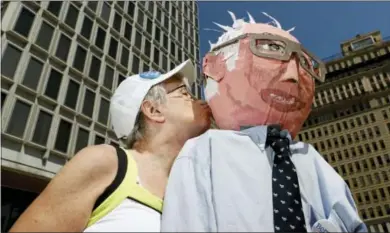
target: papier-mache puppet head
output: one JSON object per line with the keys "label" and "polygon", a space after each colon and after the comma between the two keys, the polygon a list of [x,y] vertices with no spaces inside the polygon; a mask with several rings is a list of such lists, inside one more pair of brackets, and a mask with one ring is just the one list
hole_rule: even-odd
{"label": "papier-mache puppet head", "polygon": [[229,12],[233,20],[233,26],[225,26],[214,23],[225,31],[215,44],[210,42],[210,50],[203,59],[203,71],[205,75],[205,96],[212,110],[215,121],[219,128],[237,130],[244,126],[279,124],[290,132],[292,137],[296,136],[310,112],[314,94],[315,80],[323,81],[325,74],[324,65],[320,60],[303,48],[297,39],[289,33],[295,28],[283,30],[279,22],[270,15],[262,13],[270,18],[275,26],[268,24],[257,23],[248,12],[249,22],[236,18],[233,13]]}

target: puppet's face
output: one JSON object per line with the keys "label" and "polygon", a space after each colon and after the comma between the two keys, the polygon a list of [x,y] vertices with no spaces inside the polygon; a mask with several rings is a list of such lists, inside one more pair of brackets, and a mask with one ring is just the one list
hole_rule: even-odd
{"label": "puppet's face", "polygon": [[[219,128],[239,130],[241,126],[280,124],[291,133],[294,138],[310,113],[314,92],[314,77],[304,66],[311,66],[310,61],[305,59],[305,54],[299,59],[299,53],[292,53],[288,59],[282,60],[271,57],[281,55],[287,51],[286,43],[268,40],[258,40],[254,43],[252,38],[244,37],[237,42],[219,50],[207,54],[203,61],[203,71],[208,78],[205,88],[205,94],[213,113],[216,122]],[[292,42],[299,43],[295,38],[286,31],[264,24],[246,24],[243,30],[243,34],[252,33],[262,35],[280,36]],[[256,51],[265,54],[271,54],[269,58],[256,55]]]}

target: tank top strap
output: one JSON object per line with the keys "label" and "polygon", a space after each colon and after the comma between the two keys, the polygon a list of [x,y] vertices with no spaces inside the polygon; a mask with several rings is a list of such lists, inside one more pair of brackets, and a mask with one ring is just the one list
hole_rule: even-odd
{"label": "tank top strap", "polygon": [[117,174],[112,183],[97,200],[94,209],[88,222],[87,227],[91,226],[118,206],[127,198],[131,199],[137,202],[153,209],[161,213],[163,201],[138,184],[138,170],[137,165],[130,151],[121,147],[117,147],[118,163],[118,169]]}

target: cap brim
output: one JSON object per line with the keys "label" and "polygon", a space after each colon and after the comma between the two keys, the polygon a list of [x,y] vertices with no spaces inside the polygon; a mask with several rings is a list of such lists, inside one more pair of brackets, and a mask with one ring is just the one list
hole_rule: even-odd
{"label": "cap brim", "polygon": [[160,77],[153,80],[154,85],[165,81],[166,80],[179,73],[183,75],[188,80],[190,87],[196,80],[194,73],[194,66],[190,59],[185,61],[176,67],[172,70],[160,76]]}

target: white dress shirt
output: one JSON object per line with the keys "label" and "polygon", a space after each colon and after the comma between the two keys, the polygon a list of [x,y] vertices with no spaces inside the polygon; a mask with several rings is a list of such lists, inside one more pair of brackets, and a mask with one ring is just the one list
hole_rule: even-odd
{"label": "white dress shirt", "polygon": [[[258,126],[241,131],[217,130],[211,130],[200,136],[186,142],[172,168],[164,200],[161,231],[166,232],[178,232],[191,231],[210,232],[223,231],[274,232],[273,219],[272,176],[273,152],[271,148],[265,146],[267,126]],[[301,142],[291,142],[292,159],[297,171],[307,232],[317,231],[313,227],[318,220],[326,221],[343,232],[367,232],[367,228],[358,215],[357,210],[349,189],[345,182],[311,145]]]}

